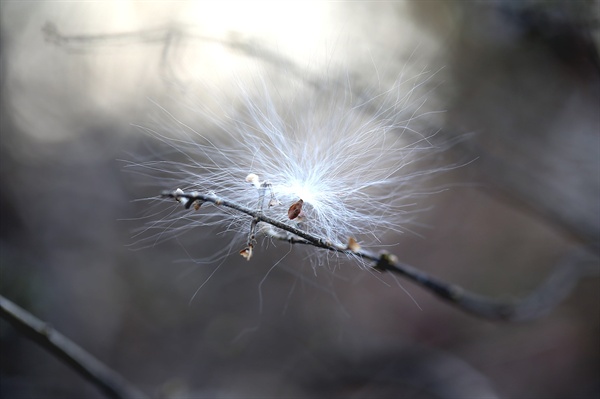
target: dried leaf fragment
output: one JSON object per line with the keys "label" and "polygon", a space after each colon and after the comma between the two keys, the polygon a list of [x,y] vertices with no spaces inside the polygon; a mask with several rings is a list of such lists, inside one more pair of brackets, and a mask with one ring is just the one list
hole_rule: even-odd
{"label": "dried leaf fragment", "polygon": [[242,257],[249,261],[251,259],[253,250],[251,246],[248,246],[239,252]]}
{"label": "dried leaf fragment", "polygon": [[349,237],[347,247],[347,249],[353,252],[358,252],[361,248],[360,244],[352,237]]}

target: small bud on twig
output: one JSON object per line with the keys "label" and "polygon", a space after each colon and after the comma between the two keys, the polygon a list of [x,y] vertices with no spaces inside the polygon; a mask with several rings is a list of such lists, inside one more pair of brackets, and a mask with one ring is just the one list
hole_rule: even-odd
{"label": "small bud on twig", "polygon": [[174,193],[174,197],[176,201],[180,203],[186,207],[186,209],[189,208],[189,204],[188,204],[190,200],[189,199],[185,197],[182,197],[180,196],[184,194],[184,191],[179,188],[177,188]]}
{"label": "small bud on twig", "polygon": [[259,188],[261,183],[260,184],[259,176],[253,173],[251,173],[246,176],[246,182],[253,184],[256,188]]}

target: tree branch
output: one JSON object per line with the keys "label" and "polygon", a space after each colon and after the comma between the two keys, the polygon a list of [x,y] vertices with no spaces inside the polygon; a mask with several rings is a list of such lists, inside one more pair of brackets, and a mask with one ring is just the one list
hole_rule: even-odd
{"label": "tree branch", "polygon": [[121,376],[63,335],[44,322],[0,295],[0,316],[12,324],[15,328],[60,359],[86,378],[109,397],[117,399],[147,399],[146,395],[131,385]]}
{"label": "tree branch", "polygon": [[162,197],[175,199],[185,205],[197,201],[208,202],[235,210],[250,216],[255,223],[262,222],[291,234],[282,234],[275,231],[269,232],[269,236],[295,244],[304,244],[334,252],[350,255],[373,262],[373,269],[395,273],[412,281],[442,299],[462,310],[473,315],[492,320],[521,321],[537,318],[547,313],[569,295],[580,279],[586,276],[599,274],[598,258],[583,248],[575,249],[565,256],[546,280],[528,296],[518,301],[501,301],[470,292],[459,286],[438,279],[410,265],[400,262],[396,256],[388,253],[376,253],[353,246],[336,244],[269,217],[258,211],[253,210],[237,203],[211,194],[202,194],[198,192],[184,192],[179,190],[162,192]]}

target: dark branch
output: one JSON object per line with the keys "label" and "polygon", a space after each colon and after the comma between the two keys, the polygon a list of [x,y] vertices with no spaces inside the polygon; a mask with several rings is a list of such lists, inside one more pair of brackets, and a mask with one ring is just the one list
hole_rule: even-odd
{"label": "dark branch", "polygon": [[553,273],[533,292],[525,298],[518,301],[501,301],[470,292],[457,285],[445,282],[398,260],[396,256],[386,253],[378,254],[367,250],[350,248],[313,235],[264,215],[262,212],[256,211],[231,201],[212,195],[178,190],[162,192],[162,197],[173,198],[185,204],[195,201],[210,202],[216,205],[230,208],[250,216],[255,223],[262,222],[289,233],[284,235],[273,230],[268,236],[295,244],[307,244],[334,252],[347,254],[372,262],[375,270],[391,272],[403,276],[464,311],[480,317],[494,320],[517,321],[530,320],[545,314],[566,298],[581,278],[591,274],[598,275],[598,258],[583,249],[578,249],[567,255],[557,266]]}
{"label": "dark branch", "polygon": [[119,375],[59,332],[4,297],[0,295],[0,316],[9,322],[16,328],[35,342],[69,365],[95,385],[109,397],[117,399],[144,399],[148,397],[136,388],[132,386]]}

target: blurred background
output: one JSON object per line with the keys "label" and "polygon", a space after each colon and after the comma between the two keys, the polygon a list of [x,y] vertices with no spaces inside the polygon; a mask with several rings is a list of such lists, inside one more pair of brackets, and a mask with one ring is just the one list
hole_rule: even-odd
{"label": "blurred background", "polygon": [[[240,87],[232,79],[263,72],[274,80],[291,75],[310,84],[326,76],[329,82],[351,78],[356,87],[386,87],[398,78],[426,71],[434,76],[423,89],[429,91],[426,109],[446,111],[422,122],[421,128],[454,145],[438,156],[464,166],[435,177],[435,186],[451,188],[425,199],[412,232],[385,239],[402,261],[475,292],[507,300],[526,296],[542,282],[562,257],[582,247],[597,259],[600,242],[600,113],[599,4],[594,1],[505,1],[470,3],[460,1],[276,3],[250,2],[1,2],[0,69],[1,100],[0,173],[0,293],[52,325],[154,398],[282,397],[531,398],[598,398],[600,394],[600,291],[597,276],[582,280],[567,299],[538,319],[521,323],[493,322],[470,316],[444,303],[410,282],[368,272],[349,260],[335,259],[314,270],[305,250],[282,244],[259,248],[250,264],[236,254],[214,261],[215,246],[227,246],[228,234],[213,237],[199,229],[155,245],[136,245],[136,233],[148,223],[148,203],[135,200],[157,195],[165,184],[126,171],[127,163],[158,158],[165,147],[137,127],[160,117],[156,103],[174,109],[189,95],[196,101],[224,101]],[[0,321],[2,398],[99,398],[103,396],[75,372]]]}

